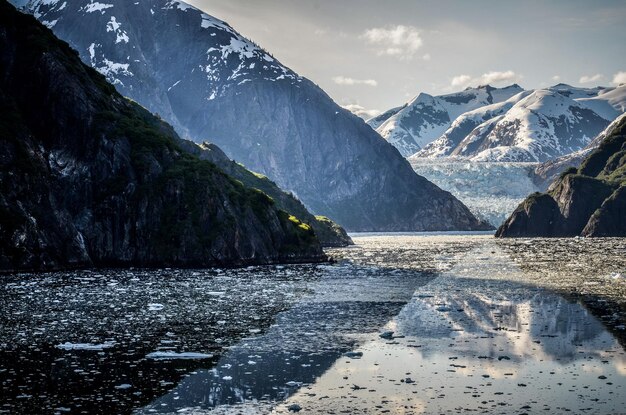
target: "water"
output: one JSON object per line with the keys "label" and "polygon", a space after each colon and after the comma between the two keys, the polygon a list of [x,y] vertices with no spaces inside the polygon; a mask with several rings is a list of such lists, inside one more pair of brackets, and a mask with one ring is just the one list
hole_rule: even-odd
{"label": "water", "polygon": [[287,413],[299,406],[302,413],[452,413],[471,411],[493,413],[619,413],[626,407],[626,357],[624,350],[626,243],[625,239],[495,240],[489,235],[356,235],[356,247],[330,250],[338,263],[204,271],[182,270],[81,272],[4,276],[0,292],[1,320],[0,349],[1,413]]}

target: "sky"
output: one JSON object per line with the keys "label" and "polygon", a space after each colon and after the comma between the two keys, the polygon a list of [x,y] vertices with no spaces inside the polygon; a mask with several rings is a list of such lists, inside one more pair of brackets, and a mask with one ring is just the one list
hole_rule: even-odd
{"label": "sky", "polygon": [[465,0],[454,1],[431,0],[185,0],[207,13],[227,22],[243,35],[253,40],[271,53],[285,65],[319,85],[339,104],[354,109],[361,107],[364,114],[372,115],[402,104],[422,92],[439,95],[486,83],[496,86],[518,83],[525,88],[541,88],[562,82],[577,86],[609,86],[626,82],[626,0],[553,0],[549,1]]}

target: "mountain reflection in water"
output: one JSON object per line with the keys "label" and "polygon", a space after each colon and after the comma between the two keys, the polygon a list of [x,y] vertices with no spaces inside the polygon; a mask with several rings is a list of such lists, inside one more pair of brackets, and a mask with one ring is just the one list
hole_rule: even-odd
{"label": "mountain reflection in water", "polygon": [[[626,407],[626,356],[615,336],[624,322],[618,305],[625,300],[626,284],[623,279],[606,277],[626,268],[625,240],[575,240],[495,241],[492,237],[476,235],[355,235],[356,247],[330,250],[336,264],[261,267],[233,270],[186,270],[77,272],[4,276],[0,296],[3,313],[0,346],[1,413],[215,413],[287,413],[291,404],[303,409],[300,413],[427,413],[476,411],[491,413],[532,412],[615,413]],[[178,353],[203,353],[201,360],[152,359],[154,352],[171,357]],[[578,298],[597,300],[593,315]],[[559,292],[576,292],[584,297],[561,296]],[[393,331],[393,335],[379,336],[383,331]]]}

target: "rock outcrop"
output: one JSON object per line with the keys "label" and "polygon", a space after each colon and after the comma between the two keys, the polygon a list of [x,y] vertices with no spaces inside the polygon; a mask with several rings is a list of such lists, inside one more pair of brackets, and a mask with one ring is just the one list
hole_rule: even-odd
{"label": "rock outcrop", "polygon": [[171,127],[138,105],[119,95],[103,76],[81,62],[77,53],[31,16],[20,13],[4,0],[0,1],[0,270],[45,269],[97,266],[227,266],[257,263],[320,261],[326,258],[313,229],[291,213],[278,209],[275,202],[261,190],[248,187],[227,175],[214,164],[185,151]]}
{"label": "rock outcrop", "polygon": [[523,202],[497,231],[496,237],[549,237],[582,236],[594,237],[611,236],[626,236],[626,117],[621,117],[597,148],[586,157],[579,168],[572,167],[564,172],[549,188],[547,193],[533,194]]}
{"label": "rock outcrop", "polygon": [[578,167],[587,156],[601,144],[604,140],[619,124],[626,116],[626,112],[617,118],[602,132],[595,138],[583,149],[540,164],[534,170],[533,182],[543,191],[547,190],[548,186],[557,179],[560,174],[567,169],[573,167]]}

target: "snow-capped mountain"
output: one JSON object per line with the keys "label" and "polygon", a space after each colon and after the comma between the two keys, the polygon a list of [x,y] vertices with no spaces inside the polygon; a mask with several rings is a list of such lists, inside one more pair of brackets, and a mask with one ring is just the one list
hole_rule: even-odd
{"label": "snow-capped mountain", "polygon": [[[291,84],[302,83],[303,79],[276,60],[265,51],[238,33],[226,23],[206,14],[179,0],[106,1],[82,0],[30,0],[23,7],[77,50],[83,60],[101,73],[124,94],[134,99],[173,123],[178,130],[190,138],[200,138],[197,134],[202,132],[190,125],[189,118],[205,117],[201,101],[211,101],[227,95],[230,89],[254,80],[281,81]],[[194,42],[203,43],[194,48]],[[12,0],[17,4],[25,0]]]}
{"label": "snow-capped mountain", "polygon": [[450,155],[468,157],[478,161],[543,161],[576,151],[584,147],[600,132],[607,126],[610,121],[602,117],[582,103],[555,92],[547,90],[537,90],[513,105],[505,114],[494,117],[480,125],[465,138]]}
{"label": "snow-capped mountain", "polygon": [[442,135],[459,115],[483,106],[501,102],[522,91],[521,87],[514,85],[499,89],[487,85],[476,88],[468,88],[462,92],[439,96],[432,96],[423,92],[403,106],[390,110],[379,116],[368,120],[369,125],[397,148],[403,156],[408,157]]}
{"label": "snow-capped mountain", "polygon": [[477,161],[543,162],[582,149],[612,121],[626,109],[626,86],[614,88],[577,88],[562,84],[547,89],[523,91],[502,102],[484,106],[460,115],[440,137],[434,140],[411,157],[416,158],[437,158],[449,156],[468,158]]}
{"label": "snow-capped mountain", "polygon": [[522,91],[505,101],[483,106],[474,110],[464,113],[455,119],[447,130],[438,138],[425,146],[423,149],[416,153],[416,158],[431,158],[449,156],[465,138],[479,126],[485,122],[490,120],[507,112],[511,107],[531,93],[530,91]]}
{"label": "snow-capped mountain", "polygon": [[543,163],[538,165],[534,170],[534,181],[541,191],[546,191],[551,183],[555,181],[560,174],[568,168],[573,167],[578,167],[586,157],[604,141],[606,137],[612,134],[623,122],[626,117],[626,112],[619,116],[604,130],[589,143],[585,148]]}
{"label": "snow-capped mountain", "polygon": [[252,170],[265,174],[282,187],[293,192],[313,212],[331,217],[350,230],[431,230],[484,228],[485,224],[477,220],[462,203],[414,172],[406,160],[362,120],[337,105],[315,84],[299,76],[253,42],[242,36],[229,25],[179,0],[30,0],[25,6],[23,0],[13,0],[50,28],[79,52],[82,59],[107,77],[121,93],[140,103],[170,123],[184,136],[197,141],[211,141],[221,147],[228,155]]}

